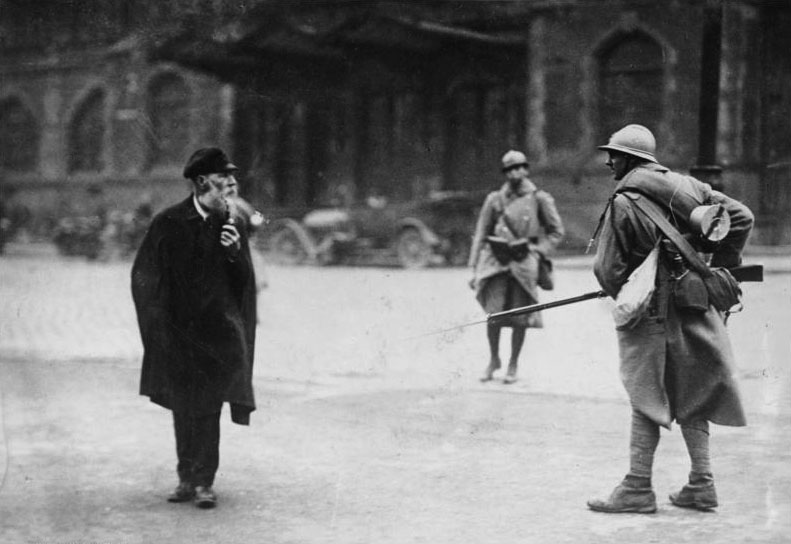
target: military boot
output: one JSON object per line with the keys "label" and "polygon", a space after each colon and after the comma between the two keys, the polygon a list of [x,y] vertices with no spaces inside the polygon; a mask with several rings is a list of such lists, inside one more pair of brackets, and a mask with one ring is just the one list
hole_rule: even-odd
{"label": "military boot", "polygon": [[480,379],[481,382],[487,382],[492,380],[495,372],[501,368],[501,362],[499,358],[492,358],[489,364],[485,370],[483,375]]}
{"label": "military boot", "polygon": [[506,375],[503,381],[506,384],[511,384],[517,382],[517,365],[515,362],[511,362],[508,367]]}
{"label": "military boot", "polygon": [[595,511],[609,513],[653,513],[657,511],[656,498],[651,486],[651,478],[643,478],[627,475],[621,483],[615,488],[607,499],[592,499],[587,502],[588,507]]}
{"label": "military boot", "polygon": [[701,510],[708,510],[718,506],[717,496],[712,474],[710,473],[700,473],[690,472],[688,484],[684,485],[680,491],[670,494],[669,498],[672,504],[680,507],[689,508],[693,508]]}

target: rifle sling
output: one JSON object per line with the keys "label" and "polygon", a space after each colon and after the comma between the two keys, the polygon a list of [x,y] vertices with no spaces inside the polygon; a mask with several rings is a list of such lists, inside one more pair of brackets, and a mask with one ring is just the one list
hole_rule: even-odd
{"label": "rifle sling", "polygon": [[703,277],[710,277],[712,273],[709,267],[690,244],[668,220],[662,213],[656,203],[641,193],[631,193],[637,195],[634,197],[630,194],[629,196],[636,208],[653,221],[656,225],[673,243],[685,258],[690,266]]}

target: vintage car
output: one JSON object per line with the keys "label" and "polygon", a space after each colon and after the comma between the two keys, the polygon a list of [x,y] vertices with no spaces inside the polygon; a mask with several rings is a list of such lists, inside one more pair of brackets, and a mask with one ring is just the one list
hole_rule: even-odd
{"label": "vintage car", "polygon": [[456,191],[434,192],[423,200],[389,204],[383,199],[369,199],[365,204],[348,208],[322,208],[310,211],[299,220],[292,218],[282,218],[273,222],[266,244],[271,261],[283,264],[359,264],[363,263],[396,264],[406,268],[419,268],[431,265],[448,265],[453,266],[466,264],[477,214],[486,194]]}

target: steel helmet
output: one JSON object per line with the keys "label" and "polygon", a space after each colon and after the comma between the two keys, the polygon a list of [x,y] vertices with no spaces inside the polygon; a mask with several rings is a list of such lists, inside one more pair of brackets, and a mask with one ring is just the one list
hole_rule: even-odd
{"label": "steel helmet", "polygon": [[504,154],[502,158],[502,170],[505,171],[513,167],[523,165],[527,167],[530,166],[524,153],[514,150],[510,150]]}
{"label": "steel helmet", "polygon": [[656,146],[655,138],[649,129],[641,125],[635,124],[630,124],[612,134],[607,145],[598,146],[598,149],[609,151],[615,151],[627,154],[651,161],[655,163],[657,162],[654,155]]}

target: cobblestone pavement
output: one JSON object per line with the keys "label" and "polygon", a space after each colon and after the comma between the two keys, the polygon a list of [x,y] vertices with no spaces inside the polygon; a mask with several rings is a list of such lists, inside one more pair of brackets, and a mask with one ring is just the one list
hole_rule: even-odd
{"label": "cobblestone pavement", "polygon": [[[299,382],[342,381],[352,387],[362,378],[389,388],[401,386],[463,386],[475,379],[487,360],[483,326],[479,325],[432,335],[423,334],[479,320],[483,317],[466,286],[465,269],[406,271],[398,269],[271,267],[267,270],[272,288],[260,292],[256,375]],[[112,359],[136,367],[142,353],[129,286],[130,262],[95,263],[43,254],[9,257],[0,262],[0,298],[4,301],[0,322],[0,356],[53,361],[79,359]],[[530,331],[522,361],[531,381],[516,385],[514,389],[608,399],[625,398],[616,372],[617,351],[609,313],[610,301],[594,300],[545,312],[546,329]],[[791,305],[779,303],[791,298],[791,258],[769,259],[767,279],[763,284],[744,284],[746,312],[733,316],[729,325],[740,372],[747,388],[756,392],[748,397],[753,412],[788,409],[786,385],[791,349],[783,332],[791,320]],[[598,289],[589,267],[590,259],[559,262],[557,291],[543,295],[547,301]]]}
{"label": "cobblestone pavement", "polygon": [[[476,382],[487,356],[481,325],[423,337],[423,333],[482,318],[465,284],[465,270],[408,271],[376,268],[270,268],[270,288],[261,293],[255,388],[259,406],[250,429],[224,423],[221,470],[216,484],[222,503],[213,513],[165,503],[163,497],[173,485],[173,445],[168,414],[137,395],[140,347],[129,289],[129,263],[90,263],[43,254],[12,255],[0,261],[0,420],[0,466],[6,466],[0,486],[0,542],[265,542],[278,543],[668,542],[787,542],[791,529],[791,345],[788,340],[790,276],[777,261],[764,284],[745,285],[747,310],[729,323],[750,424],[746,429],[714,428],[712,448],[722,505],[714,515],[680,510],[667,504],[666,495],[681,483],[688,465],[678,430],[663,434],[654,478],[661,509],[656,516],[605,516],[586,511],[584,501],[592,495],[607,493],[626,467],[628,408],[617,374],[617,358],[608,301],[591,301],[545,313],[546,329],[530,331],[519,382],[513,386]],[[548,300],[597,289],[586,259],[559,263],[557,291],[543,297]]]}
{"label": "cobblestone pavement", "polygon": [[11,357],[32,357],[51,360],[66,360],[76,358],[106,358],[132,360],[140,355],[141,349],[129,286],[129,263],[116,263],[101,265],[80,260],[20,259],[9,258],[1,262],[3,267],[1,293],[4,309],[0,321],[0,354]]}

